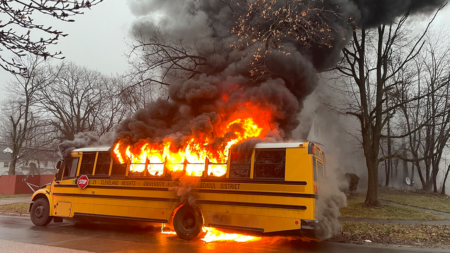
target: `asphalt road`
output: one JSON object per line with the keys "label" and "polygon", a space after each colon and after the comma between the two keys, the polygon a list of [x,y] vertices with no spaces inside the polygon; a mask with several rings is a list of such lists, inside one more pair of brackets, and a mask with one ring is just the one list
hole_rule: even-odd
{"label": "asphalt road", "polygon": [[289,240],[282,238],[264,238],[260,241],[244,243],[232,242],[218,242],[206,243],[202,241],[187,241],[180,239],[175,235],[165,235],[160,233],[160,228],[130,226],[106,224],[95,224],[81,225],[66,221],[62,223],[52,223],[45,227],[38,227],[33,225],[29,218],[25,217],[5,216],[0,215],[0,234],[1,252],[31,252],[30,248],[34,252],[61,252],[62,247],[64,252],[72,250],[77,250],[95,252],[156,252],[161,253],[231,252],[235,253],[242,252],[248,253],[259,252],[326,252],[333,253],[341,252],[350,253],[355,252],[382,253],[433,252],[448,252],[444,250],[432,250],[405,248],[393,248],[381,246],[363,246],[335,243],[325,243],[313,244],[303,243],[298,240]]}

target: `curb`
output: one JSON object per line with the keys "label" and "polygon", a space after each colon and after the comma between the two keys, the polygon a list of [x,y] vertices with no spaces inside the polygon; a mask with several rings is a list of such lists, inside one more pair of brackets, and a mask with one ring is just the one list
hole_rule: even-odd
{"label": "curb", "polygon": [[28,213],[21,214],[19,213],[14,213],[0,212],[0,215],[16,216],[21,216],[28,217],[31,215]]}

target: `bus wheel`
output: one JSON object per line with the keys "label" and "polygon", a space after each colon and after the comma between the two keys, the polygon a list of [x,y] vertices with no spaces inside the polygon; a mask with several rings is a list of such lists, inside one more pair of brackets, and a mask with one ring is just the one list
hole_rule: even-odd
{"label": "bus wheel", "polygon": [[41,199],[36,200],[32,206],[30,215],[33,223],[38,226],[44,226],[48,225],[51,221],[53,217],[51,216],[50,215],[50,211],[49,204],[47,200],[43,198],[39,198]]}
{"label": "bus wheel", "polygon": [[197,237],[200,233],[202,231],[203,221],[202,217],[199,211],[187,205],[184,205],[177,211],[174,217],[173,222],[173,226],[175,231],[180,238],[187,240],[191,240]]}

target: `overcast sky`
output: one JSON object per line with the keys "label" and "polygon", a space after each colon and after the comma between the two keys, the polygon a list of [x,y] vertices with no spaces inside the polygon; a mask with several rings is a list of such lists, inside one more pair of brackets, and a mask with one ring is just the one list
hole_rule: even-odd
{"label": "overcast sky", "polygon": [[[91,69],[100,71],[105,74],[123,73],[127,68],[127,63],[126,59],[123,55],[127,48],[124,40],[128,33],[129,27],[135,18],[131,13],[129,9],[126,1],[109,0],[103,2],[89,10],[84,10],[85,14],[73,17],[77,21],[72,23],[55,21],[53,18],[46,18],[38,21],[46,26],[51,26],[70,35],[60,38],[57,45],[48,48],[50,52],[57,52],[62,51],[67,60],[72,61],[79,65],[85,66]],[[3,89],[12,78],[12,75],[0,68],[0,99],[4,99],[5,95]]]}
{"label": "overcast sky", "polygon": [[[51,18],[44,19],[42,23],[47,26],[52,26],[68,34],[68,36],[59,40],[58,45],[49,47],[50,52],[62,51],[66,59],[74,62],[79,65],[85,66],[91,69],[96,70],[108,75],[117,73],[120,74],[125,72],[127,68],[127,62],[125,57],[123,56],[127,49],[126,45],[124,41],[128,34],[129,28],[135,18],[128,8],[127,1],[117,1],[109,0],[101,3],[90,10],[86,10],[84,15],[76,16],[74,23],[58,22]],[[5,96],[3,89],[13,76],[0,68],[0,99],[4,100]],[[436,23],[438,25],[450,24],[450,7],[446,7],[440,14]]]}

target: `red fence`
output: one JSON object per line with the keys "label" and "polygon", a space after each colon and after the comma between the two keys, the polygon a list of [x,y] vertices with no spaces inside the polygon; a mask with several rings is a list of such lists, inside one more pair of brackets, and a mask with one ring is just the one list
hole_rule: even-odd
{"label": "red fence", "polygon": [[[25,182],[22,182],[23,178],[27,176],[24,175],[4,175],[0,177],[0,194],[23,194],[32,193],[32,191]],[[41,186],[45,184],[49,183],[53,181],[54,175],[36,175],[34,176],[29,176],[26,182],[36,185]]]}

